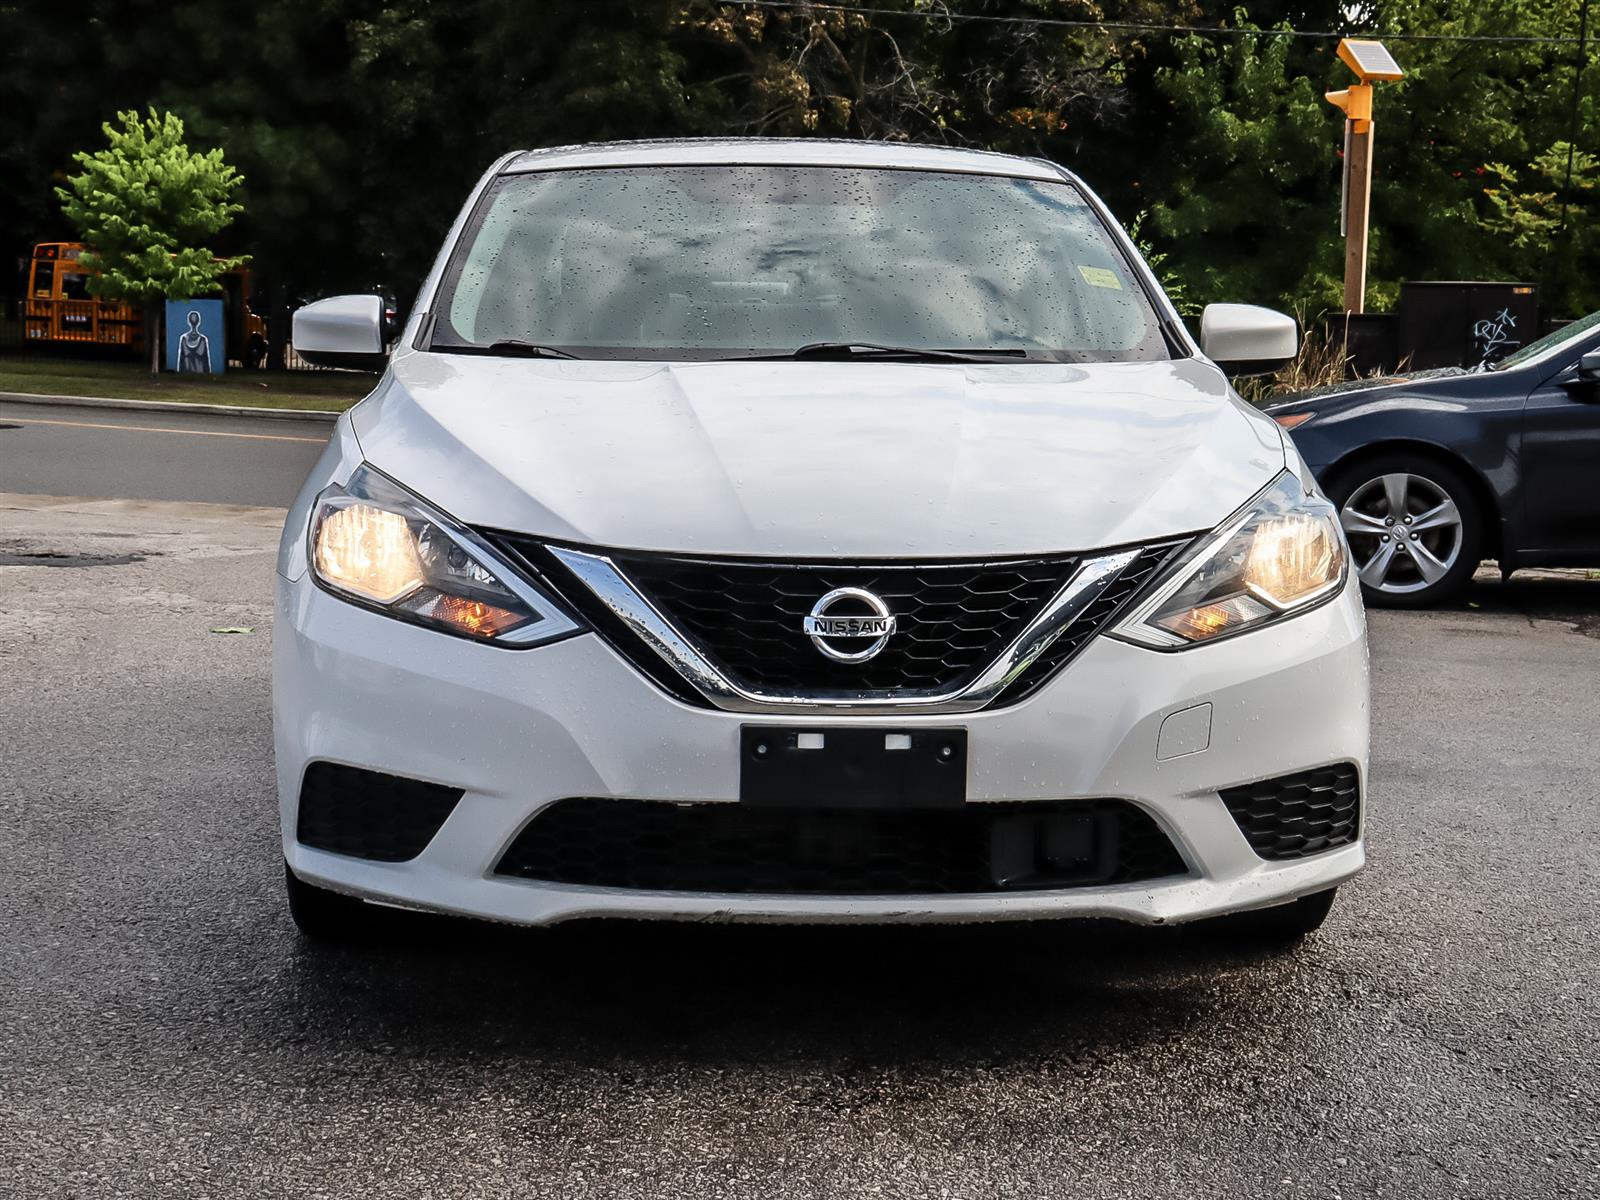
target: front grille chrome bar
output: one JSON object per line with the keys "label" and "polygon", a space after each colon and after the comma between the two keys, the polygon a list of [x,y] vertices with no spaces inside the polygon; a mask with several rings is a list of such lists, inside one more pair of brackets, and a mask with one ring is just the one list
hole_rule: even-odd
{"label": "front grille chrome bar", "polygon": [[727,711],[750,712],[792,711],[818,714],[892,710],[934,714],[971,712],[986,707],[1031,666],[1141,553],[1139,547],[1084,559],[1054,597],[983,672],[956,690],[823,692],[785,695],[746,689],[729,680],[643,593],[609,556],[551,545],[547,551],[584,584],[608,610],[714,705]]}

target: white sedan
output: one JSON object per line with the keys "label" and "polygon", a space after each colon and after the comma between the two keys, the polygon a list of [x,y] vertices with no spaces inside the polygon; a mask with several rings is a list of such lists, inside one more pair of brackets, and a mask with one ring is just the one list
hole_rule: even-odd
{"label": "white sedan", "polygon": [[375,392],[347,414],[289,515],[278,565],[274,703],[282,836],[292,914],[308,936],[350,936],[368,926],[374,903],[534,925],[590,916],[889,922],[1095,916],[1157,925],[1260,909],[1252,928],[1293,938],[1319,926],[1339,885],[1362,870],[1368,686],[1363,611],[1337,518],[1280,429],[1236,398],[1219,363],[1264,368],[1296,352],[1294,322],[1259,308],[1214,305],[1194,342],[1130,242],[1080,180],[1044,161],[930,147],[764,140],[601,145],[512,154],[493,165],[469,199],[391,352],[378,297],[335,297],[296,314],[296,351],[324,364],[388,364]]}

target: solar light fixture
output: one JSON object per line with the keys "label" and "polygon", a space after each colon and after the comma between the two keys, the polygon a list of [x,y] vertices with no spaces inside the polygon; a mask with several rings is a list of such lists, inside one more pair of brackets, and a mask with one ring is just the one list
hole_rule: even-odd
{"label": "solar light fixture", "polygon": [[1404,77],[1404,73],[1392,55],[1382,43],[1376,40],[1344,38],[1340,41],[1337,50],[1338,57],[1365,83],[1377,81],[1396,81]]}

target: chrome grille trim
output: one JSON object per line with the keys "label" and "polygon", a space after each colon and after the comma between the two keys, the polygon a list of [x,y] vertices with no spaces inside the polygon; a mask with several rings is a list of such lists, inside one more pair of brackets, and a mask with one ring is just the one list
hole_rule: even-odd
{"label": "chrome grille trim", "polygon": [[869,691],[780,694],[742,688],[729,679],[655,606],[608,555],[551,545],[547,551],[594,593],[597,599],[717,708],[738,712],[856,713],[889,710],[931,714],[972,712],[988,706],[1069,628],[1073,622],[1142,551],[1136,548],[1085,558],[1052,599],[989,666],[968,684],[954,691]]}

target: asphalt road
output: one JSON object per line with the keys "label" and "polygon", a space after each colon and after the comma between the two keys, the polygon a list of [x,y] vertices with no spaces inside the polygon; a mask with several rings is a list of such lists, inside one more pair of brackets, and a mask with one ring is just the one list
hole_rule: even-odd
{"label": "asphalt road", "polygon": [[0,496],[0,651],[0,1197],[59,1197],[853,1197],[1593,1197],[1600,1193],[1600,922],[1593,903],[1600,866],[1600,582],[1548,579],[1476,586],[1472,609],[1374,617],[1375,731],[1368,874],[1345,890],[1324,932],[1290,955],[1267,956],[1194,931],[1061,926],[865,929],[582,924],[533,932],[418,922],[406,943],[362,951],[314,951],[296,939],[282,907],[269,725],[270,568],[278,513],[115,502],[63,503]]}
{"label": "asphalt road", "polygon": [[304,481],[331,432],[326,421],[282,419],[0,402],[0,492],[287,506]]}

